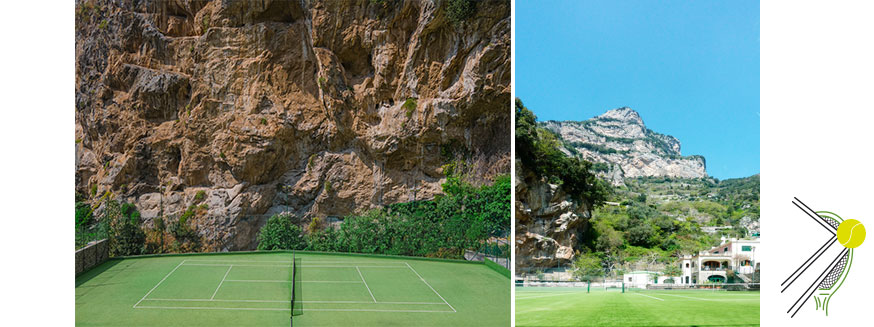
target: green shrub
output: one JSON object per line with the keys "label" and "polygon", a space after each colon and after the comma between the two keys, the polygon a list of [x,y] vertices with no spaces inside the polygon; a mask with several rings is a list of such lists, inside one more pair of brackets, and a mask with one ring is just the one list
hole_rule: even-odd
{"label": "green shrub", "polygon": [[104,19],[98,24],[98,28],[102,30],[106,29],[107,25],[108,25],[108,21],[105,19]]}
{"label": "green shrub", "polygon": [[140,227],[140,214],[132,204],[126,203],[119,204],[116,200],[110,200],[105,203],[103,216],[100,220],[109,222],[109,248],[110,256],[119,256],[138,255],[143,253],[145,248],[145,234]]}
{"label": "green shrub", "polygon": [[407,118],[411,118],[417,107],[417,99],[415,98],[407,98],[401,107],[405,109],[405,114]]}
{"label": "green shrub", "polygon": [[311,233],[319,231],[321,228],[322,223],[322,219],[318,217],[313,217],[315,218],[312,218],[310,223],[309,226],[309,232]]}
{"label": "green shrub", "polygon": [[194,199],[195,202],[200,202],[204,200],[206,195],[205,191],[204,190],[201,190],[197,191],[195,196]]}
{"label": "green shrub", "polygon": [[477,187],[469,185],[456,185],[445,189],[452,191],[431,200],[427,200],[393,204],[381,209],[375,209],[359,215],[345,216],[340,233],[340,248],[352,252],[451,258],[462,258],[465,249],[481,249],[486,241],[493,236],[504,236],[509,233],[510,223],[510,176],[501,176],[494,184]]}
{"label": "green shrub", "polygon": [[581,281],[590,281],[599,276],[603,276],[604,269],[603,271],[601,260],[600,258],[590,253],[578,255],[573,264],[573,276]]}
{"label": "green shrub", "polygon": [[332,185],[330,180],[326,180],[324,184],[324,191],[330,193],[332,190]]}
{"label": "green shrub", "polygon": [[90,225],[93,221],[93,217],[91,207],[86,203],[80,202],[75,203],[75,217],[76,227]]}
{"label": "green shrub", "polygon": [[274,215],[268,219],[267,223],[261,228],[258,237],[258,250],[300,250],[306,247],[305,241],[301,234],[301,229],[290,221],[290,217],[283,215]]}
{"label": "green shrub", "polygon": [[314,160],[314,159],[316,156],[316,154],[311,154],[308,159],[307,164],[307,169],[310,169],[312,167]]}
{"label": "green shrub", "polygon": [[449,21],[456,25],[460,24],[464,20],[470,17],[475,13],[476,7],[476,3],[472,0],[448,0],[447,2],[446,11]]}
{"label": "green shrub", "polygon": [[185,225],[188,219],[194,217],[197,207],[193,205],[190,205],[186,210],[180,217],[179,222],[180,220],[181,224]]}
{"label": "green shrub", "polygon": [[347,252],[340,237],[341,233],[334,228],[330,227],[323,230],[309,233],[306,238],[306,250],[314,251],[335,252]]}
{"label": "green shrub", "polygon": [[179,219],[170,224],[169,229],[170,234],[174,236],[178,240],[176,241],[181,241],[187,238],[192,235],[190,229],[187,224],[187,219]]}
{"label": "green shrub", "polygon": [[260,121],[262,125],[267,125],[268,122],[266,118],[261,118],[261,120]]}
{"label": "green shrub", "polygon": [[327,85],[326,83],[326,79],[323,77],[319,77],[318,80],[318,84],[319,86],[322,90],[326,90]]}
{"label": "green shrub", "polygon": [[108,238],[108,225],[98,220],[93,215],[93,211],[88,203],[80,202],[76,202],[75,207],[75,243],[77,249],[83,247],[92,241]]}
{"label": "green shrub", "polygon": [[90,192],[92,197],[96,195],[98,187],[98,186],[99,185],[95,184],[91,186]]}
{"label": "green shrub", "polygon": [[202,17],[202,22],[201,20],[202,26],[202,32],[205,33],[207,33],[206,32],[210,26],[211,15],[208,13]]}

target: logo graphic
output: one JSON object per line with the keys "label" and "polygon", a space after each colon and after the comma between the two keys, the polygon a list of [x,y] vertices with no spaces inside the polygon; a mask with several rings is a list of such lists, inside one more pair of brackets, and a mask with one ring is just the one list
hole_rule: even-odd
{"label": "logo graphic", "polygon": [[813,296],[816,304],[816,310],[823,310],[828,316],[828,305],[831,298],[844,282],[849,272],[852,262],[854,249],[862,244],[865,238],[865,228],[859,221],[852,219],[845,220],[835,213],[827,211],[815,211],[796,198],[792,203],[820,225],[831,234],[830,238],[780,285],[785,286],[781,293],[787,290],[795,281],[802,274],[832,246],[836,243],[844,247],[840,253],[794,303],[786,313],[792,312],[791,317],[794,317],[804,304]]}

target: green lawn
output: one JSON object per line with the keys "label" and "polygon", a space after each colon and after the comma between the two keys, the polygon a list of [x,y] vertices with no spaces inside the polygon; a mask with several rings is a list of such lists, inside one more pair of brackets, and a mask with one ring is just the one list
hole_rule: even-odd
{"label": "green lawn", "polygon": [[[160,256],[111,260],[76,278],[76,325],[133,326],[197,325],[202,326],[288,326],[290,317],[290,269],[291,253],[270,252],[209,255]],[[426,260],[412,258],[330,254],[297,252],[296,257],[301,265],[300,295],[297,299],[303,307],[303,314],[293,318],[295,326],[325,326],[348,325],[373,326],[508,326],[510,322],[510,280],[483,264]]]}
{"label": "green lawn", "polygon": [[710,326],[738,326],[759,325],[760,312],[759,305],[759,292],[736,292],[693,290],[660,290],[630,291],[623,293],[618,290],[593,290],[587,294],[585,289],[553,287],[549,288],[526,287],[516,289],[515,314],[517,326]]}

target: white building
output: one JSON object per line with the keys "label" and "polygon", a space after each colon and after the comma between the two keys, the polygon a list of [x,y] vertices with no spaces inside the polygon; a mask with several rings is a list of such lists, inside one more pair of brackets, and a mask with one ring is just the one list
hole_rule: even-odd
{"label": "white building", "polygon": [[680,278],[677,276],[665,276],[662,272],[648,271],[634,271],[629,273],[623,274],[623,280],[625,287],[632,288],[640,288],[645,289],[649,285],[680,285]]}
{"label": "white building", "polygon": [[625,287],[632,288],[643,288],[645,289],[648,284],[652,284],[656,282],[658,277],[662,274],[661,272],[647,271],[635,271],[623,274],[623,280]]}
{"label": "white building", "polygon": [[741,240],[733,238],[729,240],[723,239],[723,243],[707,251],[702,251],[695,255],[685,255],[681,261],[681,269],[682,275],[680,283],[685,285],[696,284],[706,281],[715,282],[727,282],[729,277],[727,271],[732,271],[736,278],[743,282],[749,282],[749,275],[754,273],[758,264],[756,252],[760,242],[758,238],[750,240]]}

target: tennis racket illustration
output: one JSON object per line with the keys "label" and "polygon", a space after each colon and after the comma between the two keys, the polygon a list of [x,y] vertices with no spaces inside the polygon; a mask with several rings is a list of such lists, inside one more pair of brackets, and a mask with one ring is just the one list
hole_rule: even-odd
{"label": "tennis racket illustration", "polygon": [[864,226],[858,221],[853,219],[845,220],[835,213],[827,211],[814,211],[796,197],[792,203],[820,225],[832,236],[780,285],[784,287],[781,293],[785,291],[817,260],[832,246],[836,243],[844,248],[820,274],[816,279],[795,302],[786,313],[792,312],[791,317],[794,317],[808,300],[813,296],[816,306],[816,310],[823,310],[828,316],[828,304],[832,297],[845,281],[849,273],[852,262],[854,249],[864,242],[865,234]]}

